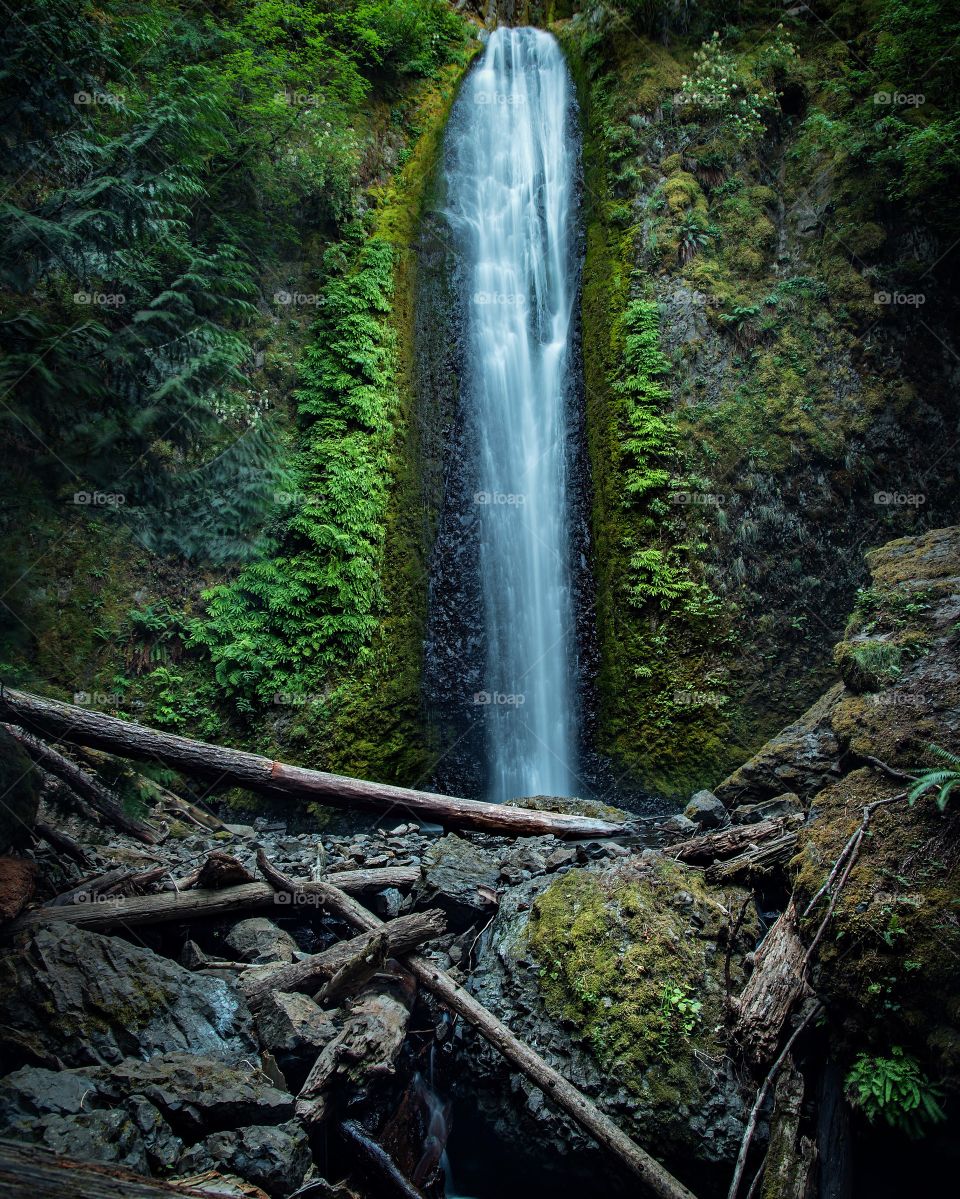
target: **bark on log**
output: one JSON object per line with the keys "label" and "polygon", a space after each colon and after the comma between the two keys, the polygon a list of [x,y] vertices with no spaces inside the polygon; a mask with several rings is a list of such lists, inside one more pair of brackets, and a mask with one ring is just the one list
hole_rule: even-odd
{"label": "bark on log", "polygon": [[792,826],[802,824],[803,817],[797,815],[763,821],[750,825],[732,826],[715,832],[703,834],[675,844],[664,850],[665,854],[677,860],[692,864],[708,864],[733,857],[755,846],[785,834]]}
{"label": "bark on log", "polygon": [[[220,890],[171,892],[124,898],[103,898],[96,901],[57,907],[43,907],[24,914],[9,929],[13,931],[27,930],[56,921],[64,921],[80,927],[96,930],[106,929],[120,924],[141,925],[223,916],[240,912],[275,908],[283,904],[272,887],[264,883],[256,882]],[[345,871],[334,876],[345,892],[360,894],[392,887],[411,887],[421,873],[415,866],[373,870]],[[302,894],[291,902],[306,906],[321,905],[318,889],[324,884],[305,883]],[[284,915],[288,908],[277,911]]]}
{"label": "bark on log", "polygon": [[184,773],[268,795],[310,800],[335,807],[401,814],[451,827],[515,836],[555,835],[562,838],[596,838],[624,835],[623,825],[564,813],[532,810],[434,794],[345,777],[281,763],[248,752],[206,744],[142,726],[84,708],[4,688],[0,692],[0,716],[66,742],[99,748],[125,757],[158,761]]}
{"label": "bark on log", "polygon": [[[198,1196],[202,1199],[222,1199],[222,1192],[163,1182],[138,1175],[122,1168],[72,1160],[40,1147],[0,1138],[0,1198],[5,1199],[21,1199],[28,1194],[33,1199],[169,1199],[176,1196]],[[251,1187],[251,1195],[264,1194]]]}
{"label": "bark on log", "polygon": [[61,780],[108,821],[115,826],[141,842],[152,845],[157,843],[157,832],[147,824],[127,814],[117,798],[96,779],[60,753],[21,728],[7,724],[5,728],[18,742],[33,761],[43,769]]}
{"label": "bark on log", "polygon": [[92,861],[83,848],[71,837],[55,827],[39,819],[34,823],[34,833],[58,852],[71,858],[85,869],[90,869]]}
{"label": "bark on log", "polygon": [[795,902],[792,897],[788,906],[771,928],[756,954],[754,971],[736,1003],[737,1017],[732,1036],[743,1048],[749,1059],[756,1063],[764,1063],[772,1059],[780,1040],[781,1032],[798,996],[809,989],[805,976],[807,952],[798,934],[798,915]]}
{"label": "bark on log", "polygon": [[[601,1110],[443,971],[428,959],[410,954],[403,959],[405,965],[419,982],[470,1024],[513,1065],[537,1086],[551,1103],[569,1116],[578,1126],[586,1131],[659,1199],[694,1199],[691,1192],[650,1155],[633,1141]],[[379,919],[337,888],[327,883],[314,883],[313,888],[320,888],[323,906],[359,930],[371,931],[383,927]],[[271,867],[268,876],[276,885],[296,893],[300,886]]]}
{"label": "bark on log", "polygon": [[774,1092],[774,1110],[771,1119],[769,1144],[763,1170],[763,1178],[760,1192],[763,1199],[808,1199],[812,1192],[816,1152],[813,1141],[800,1133],[802,1103],[804,1094],[804,1079],[789,1056]]}
{"label": "bark on log", "polygon": [[446,929],[446,917],[439,909],[402,916],[351,939],[336,944],[324,951],[285,966],[248,989],[247,998],[251,1006],[256,1006],[271,991],[303,991],[312,989],[331,979],[356,959],[372,953],[377,940],[383,940],[388,957],[408,952],[427,940],[442,935]]}
{"label": "bark on log", "polygon": [[774,866],[788,861],[795,853],[799,839],[798,832],[790,832],[747,850],[726,861],[717,863],[707,868],[705,875],[707,881],[714,884],[723,884],[744,875],[748,875],[754,872],[768,870]]}
{"label": "bark on log", "polygon": [[405,1178],[388,1154],[358,1122],[350,1120],[340,1124],[339,1128],[343,1137],[361,1159],[369,1171],[374,1173],[383,1187],[401,1199],[424,1199],[423,1193]]}

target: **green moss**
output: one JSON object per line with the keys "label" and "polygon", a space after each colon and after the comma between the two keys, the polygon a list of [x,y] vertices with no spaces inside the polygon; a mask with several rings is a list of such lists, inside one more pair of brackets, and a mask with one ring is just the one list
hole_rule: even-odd
{"label": "green moss", "polygon": [[694,1104],[703,1079],[696,1067],[696,1053],[715,1055],[722,1051],[722,963],[715,960],[710,939],[726,926],[734,897],[707,891],[699,874],[665,861],[644,859],[639,870],[600,874],[572,870],[537,896],[531,916],[528,949],[539,965],[539,987],[551,1017],[575,1029],[602,1067],[634,1094],[654,1092],[666,1102]]}

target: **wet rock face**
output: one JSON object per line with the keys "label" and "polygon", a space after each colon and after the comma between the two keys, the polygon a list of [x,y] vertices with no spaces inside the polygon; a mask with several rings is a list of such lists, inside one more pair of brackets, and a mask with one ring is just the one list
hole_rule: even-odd
{"label": "wet rock face", "polygon": [[131,1056],[147,1060],[161,1053],[180,1050],[238,1060],[256,1052],[251,1016],[244,1000],[224,980],[195,975],[170,961],[120,939],[96,934],[63,923],[38,929],[23,952],[8,951],[0,960],[0,1027],[17,1030],[13,1044],[41,1061],[55,1058],[68,1067],[112,1063]]}
{"label": "wet rock face", "polygon": [[28,1066],[0,1080],[0,1134],[36,1144],[80,1160],[114,1163],[144,1174],[192,1171],[213,1166],[229,1169],[275,1193],[285,1193],[301,1181],[310,1162],[306,1137],[287,1123],[293,1113],[293,1097],[275,1089],[248,1066],[236,1068],[213,1059],[173,1053],[146,1063],[132,1060],[93,1069],[55,1071]]}
{"label": "wet rock face", "polygon": [[451,833],[442,838],[427,850],[422,862],[423,876],[417,890],[417,897],[421,906],[439,906],[449,915],[452,928],[465,928],[479,918],[487,918],[496,905],[496,892],[500,871],[498,860],[492,853]]}
{"label": "wet rock face", "polygon": [[844,694],[844,684],[838,683],[816,702],[796,721],[773,738],[752,757],[715,788],[716,795],[729,807],[760,803],[793,791],[807,801],[820,789],[839,777],[840,748],[831,723],[834,711]]}
{"label": "wet rock face", "polygon": [[[478,964],[470,979],[470,989],[518,1034],[617,1119],[639,1142],[668,1161],[694,1161],[700,1169],[731,1162],[736,1156],[750,1099],[726,1065],[723,1036],[724,940],[746,897],[738,891],[708,889],[699,874],[646,853],[569,872],[545,888],[536,878],[509,890],[489,931],[480,940]],[[546,1104],[542,1095],[519,1077],[512,1077],[496,1054],[471,1034],[458,1054],[483,1111],[508,1144],[533,1139],[558,1162],[594,1150],[571,1125]],[[746,976],[744,957],[754,946],[756,920],[749,914],[731,955],[732,990],[739,990]]]}

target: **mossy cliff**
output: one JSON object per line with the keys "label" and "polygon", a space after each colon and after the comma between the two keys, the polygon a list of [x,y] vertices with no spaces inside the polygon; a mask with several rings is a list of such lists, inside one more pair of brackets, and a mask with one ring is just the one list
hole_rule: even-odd
{"label": "mossy cliff", "polygon": [[[657,18],[587,2],[573,19],[556,26],[578,82],[584,125],[586,248],[583,294],[583,336],[588,435],[595,490],[593,526],[600,640],[600,745],[652,790],[678,796],[713,783],[822,690],[830,671],[829,652],[864,576],[862,549],[895,534],[956,518],[953,461],[941,451],[950,434],[950,279],[920,271],[908,231],[928,218],[889,200],[889,177],[866,153],[854,132],[875,91],[857,65],[877,44],[876,14],[863,13],[868,32],[854,49],[798,10],[790,16],[758,4],[741,11],[735,28],[718,9]],[[901,292],[931,302],[889,304],[893,278]],[[930,206],[929,244],[946,250]]]}
{"label": "mossy cliff", "polygon": [[[910,778],[941,762],[930,750],[931,743],[956,754],[960,748],[960,528],[952,527],[894,541],[867,554],[871,585],[860,592],[843,640],[834,653],[842,678],[797,726],[772,741],[717,789],[728,804],[766,799],[786,781],[803,797],[810,811],[790,873],[801,912],[821,887],[870,804],[890,800],[872,811],[869,835],[863,840],[819,950],[812,981],[826,1006],[830,1051],[846,1075],[860,1055],[887,1059],[893,1045],[914,1060],[923,1076],[950,1102],[960,1091],[960,990],[956,965],[960,950],[955,904],[960,890],[959,819],[952,800],[941,813],[932,791],[909,803]],[[804,924],[804,934],[812,937],[824,913],[821,905]]]}

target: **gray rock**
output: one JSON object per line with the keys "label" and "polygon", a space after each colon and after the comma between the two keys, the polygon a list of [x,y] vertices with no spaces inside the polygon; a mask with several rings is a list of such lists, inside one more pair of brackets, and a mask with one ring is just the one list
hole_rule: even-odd
{"label": "gray rock", "polygon": [[452,931],[457,931],[487,917],[496,907],[496,890],[500,871],[499,862],[493,854],[453,834],[449,834],[431,845],[425,853],[422,866],[423,874],[416,891],[416,898],[420,906],[438,906],[447,913]]}
{"label": "gray rock", "polygon": [[710,790],[702,790],[694,794],[684,810],[684,816],[703,829],[712,829],[719,828],[727,822],[727,812],[722,802]]}
{"label": "gray rock", "polygon": [[677,814],[664,821],[660,827],[667,832],[675,833],[685,836],[694,836],[699,830],[699,826],[684,815]]}
{"label": "gray rock", "polygon": [[748,805],[742,805],[734,809],[731,815],[732,823],[741,825],[757,823],[764,820],[779,818],[792,815],[802,815],[804,811],[803,803],[795,793],[787,792],[777,798],[760,803]]}
{"label": "gray rock", "polygon": [[[293,1097],[270,1084],[266,1077],[246,1063],[239,1067],[210,1058],[178,1053],[169,1054],[146,1063],[130,1060],[97,1072],[95,1076],[100,1095],[122,1100],[132,1095],[142,1096],[160,1112],[175,1131],[189,1139],[208,1133],[248,1124],[281,1123],[293,1116]],[[255,1051],[251,1060],[258,1060]]]}
{"label": "gray rock", "polygon": [[251,1015],[243,998],[225,981],[191,973],[173,962],[123,940],[56,923],[37,930],[24,949],[0,956],[0,1024],[17,1029],[17,1045],[31,1048],[41,1060],[55,1056],[66,1066],[116,1063],[127,1057],[150,1059],[162,1053],[181,1050],[234,1061],[257,1054]]}
{"label": "gray rock", "polygon": [[298,946],[290,934],[279,928],[266,917],[248,917],[233,925],[225,939],[226,946],[242,961],[258,964],[277,962],[291,962]]}
{"label": "gray rock", "polygon": [[324,1011],[306,995],[272,991],[259,1005],[255,1014],[255,1020],[262,1047],[275,1058],[278,1066],[292,1086],[302,1082],[318,1054],[337,1035],[338,1027],[332,1013]]}
{"label": "gray rock", "polygon": [[212,1167],[225,1169],[264,1189],[273,1195],[285,1195],[301,1185],[312,1163],[307,1134],[299,1123],[291,1122],[277,1126],[254,1126],[216,1133],[193,1145],[181,1158],[178,1168],[181,1172],[200,1171]]}

